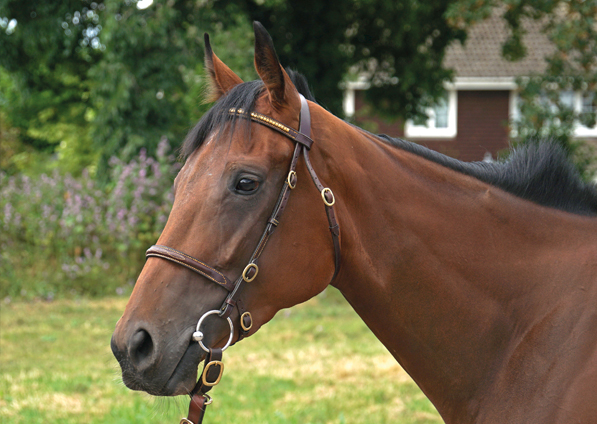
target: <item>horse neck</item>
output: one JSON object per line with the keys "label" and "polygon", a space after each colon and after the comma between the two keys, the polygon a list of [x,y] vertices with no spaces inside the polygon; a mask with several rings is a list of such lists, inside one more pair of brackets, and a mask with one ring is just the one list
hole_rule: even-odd
{"label": "horse neck", "polygon": [[317,109],[313,120],[314,138],[319,145],[313,155],[316,169],[325,168],[324,179],[330,182],[337,199],[337,212],[342,233],[342,262],[340,274],[333,283],[382,342],[433,402],[444,418],[469,416],[488,385],[497,375],[520,340],[534,324],[552,310],[567,288],[547,285],[554,257],[552,249],[557,242],[560,261],[573,260],[574,251],[562,249],[571,232],[583,233],[582,225],[572,217],[565,225],[568,215],[535,205],[413,154],[392,146]]}

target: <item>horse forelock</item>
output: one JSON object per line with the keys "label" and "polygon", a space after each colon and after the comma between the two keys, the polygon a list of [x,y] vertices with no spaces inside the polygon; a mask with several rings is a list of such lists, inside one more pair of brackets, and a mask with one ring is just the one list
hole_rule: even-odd
{"label": "horse forelock", "polygon": [[[242,118],[235,114],[230,114],[229,109],[242,109],[249,113],[254,111],[257,100],[265,91],[265,86],[261,80],[255,80],[240,84],[233,88],[216,102],[202,117],[192,130],[187,135],[181,149],[181,158],[185,159],[204,143],[211,134],[229,124],[231,125],[231,129],[230,134],[232,134],[241,121],[241,128],[249,134],[249,129],[251,121]],[[304,76],[297,72],[286,69],[288,74],[299,93],[309,100],[315,102],[315,100],[310,90],[307,82]]]}

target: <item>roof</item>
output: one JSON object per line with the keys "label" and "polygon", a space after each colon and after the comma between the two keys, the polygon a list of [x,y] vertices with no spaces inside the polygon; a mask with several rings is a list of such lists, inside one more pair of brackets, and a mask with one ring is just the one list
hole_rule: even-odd
{"label": "roof", "polygon": [[523,43],[526,48],[526,55],[523,59],[516,61],[509,61],[502,57],[502,46],[510,32],[505,21],[501,16],[501,12],[496,12],[489,18],[476,24],[469,30],[467,39],[464,45],[457,41],[447,48],[444,60],[444,67],[454,69],[456,77],[510,77],[521,76],[544,72],[547,65],[545,58],[554,52],[554,47],[550,42],[545,34],[541,32],[542,23],[530,20],[523,21],[523,27],[527,32],[523,38]]}

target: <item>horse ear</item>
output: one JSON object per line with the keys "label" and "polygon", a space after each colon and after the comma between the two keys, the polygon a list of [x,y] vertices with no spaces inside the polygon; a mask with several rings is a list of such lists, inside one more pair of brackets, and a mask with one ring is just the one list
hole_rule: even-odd
{"label": "horse ear", "polygon": [[254,21],[253,25],[255,34],[255,54],[254,59],[256,71],[262,80],[268,92],[271,104],[276,108],[278,108],[294,99],[298,100],[298,92],[286,72],[281,65],[277,56],[273,43],[272,38],[260,22]]}
{"label": "horse ear", "polygon": [[214,54],[209,41],[209,37],[207,33],[204,34],[205,52],[205,66],[208,72],[210,84],[209,91],[207,98],[207,102],[215,101],[224,95],[231,89],[237,85],[243,83],[243,80],[238,76]]}

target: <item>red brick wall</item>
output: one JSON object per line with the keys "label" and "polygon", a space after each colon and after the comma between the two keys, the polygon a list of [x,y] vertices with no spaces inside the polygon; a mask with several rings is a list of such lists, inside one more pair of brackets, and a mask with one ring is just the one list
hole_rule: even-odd
{"label": "red brick wall", "polygon": [[[414,139],[410,140],[418,143],[445,154],[466,161],[478,161],[483,159],[486,152],[490,152],[495,160],[499,151],[508,147],[508,131],[507,126],[509,106],[509,91],[458,91],[457,136],[452,139]],[[362,94],[357,90],[355,100],[356,120],[357,124],[372,132],[383,133],[396,137],[404,137],[403,124],[399,121],[388,123],[374,117],[367,117],[367,107],[364,103]]]}

